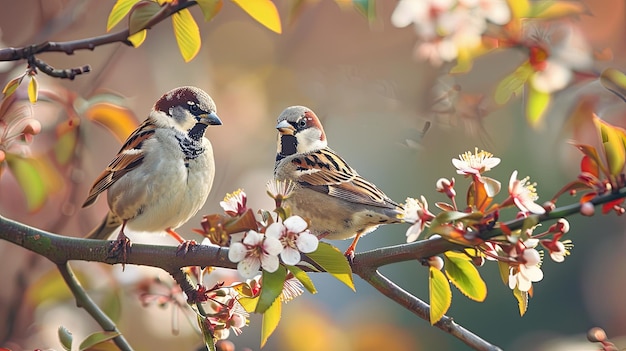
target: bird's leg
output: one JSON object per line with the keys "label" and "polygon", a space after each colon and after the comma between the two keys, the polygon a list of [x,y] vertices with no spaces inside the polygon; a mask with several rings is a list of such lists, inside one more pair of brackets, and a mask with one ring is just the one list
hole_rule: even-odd
{"label": "bird's leg", "polygon": [[345,252],[344,253],[344,254],[350,263],[352,263],[354,256],[356,246],[360,237],[363,233],[363,231],[358,231],[352,242]]}
{"label": "bird's leg", "polygon": [[109,248],[107,256],[108,258],[119,257],[121,254],[121,258],[123,267],[127,260],[127,255],[130,250],[132,244],[129,238],[125,235],[124,231],[126,223],[124,219],[116,240],[112,242],[111,246]]}
{"label": "bird's leg", "polygon": [[176,255],[183,255],[183,256],[193,247],[198,245],[196,241],[194,240],[187,240],[180,236],[177,232],[170,228],[166,228],[166,232],[180,243],[178,247]]}

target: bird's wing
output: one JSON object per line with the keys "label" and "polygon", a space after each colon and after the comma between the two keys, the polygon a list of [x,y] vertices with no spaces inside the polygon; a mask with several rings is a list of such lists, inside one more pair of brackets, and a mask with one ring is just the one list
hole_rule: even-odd
{"label": "bird's wing", "polygon": [[396,208],[398,205],[390,199],[380,190],[373,184],[362,177],[353,169],[339,156],[330,149],[327,148],[295,158],[290,161],[296,166],[296,179],[303,186],[344,200],[349,202],[387,208]]}
{"label": "bird's wing", "polygon": [[150,138],[155,134],[156,126],[148,120],[141,124],[126,141],[115,158],[110,163],[95,181],[82,207],[86,207],[94,203],[100,194],[107,189],[125,174],[139,166],[142,162],[144,157],[144,152],[142,148],[142,143],[146,140]]}

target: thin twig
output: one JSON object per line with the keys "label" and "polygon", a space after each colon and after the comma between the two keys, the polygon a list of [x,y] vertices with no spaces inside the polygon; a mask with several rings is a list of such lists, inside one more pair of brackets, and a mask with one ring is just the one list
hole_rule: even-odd
{"label": "thin twig", "polygon": [[101,326],[103,330],[119,334],[113,338],[113,341],[121,351],[133,351],[132,347],[118,329],[116,325],[98,306],[90,297],[86,292],[77,279],[68,263],[56,265],[67,285],[70,289],[77,303],[77,306],[85,309],[94,320]]}

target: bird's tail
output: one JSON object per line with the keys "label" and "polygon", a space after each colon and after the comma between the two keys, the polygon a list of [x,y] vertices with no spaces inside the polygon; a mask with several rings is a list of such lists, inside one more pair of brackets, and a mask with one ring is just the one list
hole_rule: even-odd
{"label": "bird's tail", "polygon": [[115,230],[117,228],[122,224],[122,220],[116,215],[109,211],[100,224],[89,233],[84,238],[93,239],[106,240]]}

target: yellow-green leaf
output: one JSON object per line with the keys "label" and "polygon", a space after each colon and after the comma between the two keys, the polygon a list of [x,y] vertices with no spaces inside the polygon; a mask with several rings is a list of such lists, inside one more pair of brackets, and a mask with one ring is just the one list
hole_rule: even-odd
{"label": "yellow-green leaf", "polygon": [[285,267],[281,265],[276,271],[271,273],[263,270],[262,275],[262,286],[260,296],[255,311],[257,313],[263,313],[277,300],[279,300],[279,296],[281,295],[286,277],[287,271]]}
{"label": "yellow-green leaf", "polygon": [[185,62],[189,62],[196,56],[200,49],[201,45],[201,41],[199,29],[193,17],[188,9],[184,9],[172,16],[172,20],[174,32],[181,54]]}
{"label": "yellow-green leaf", "polygon": [[54,146],[54,153],[56,161],[61,165],[66,165],[70,161],[73,154],[77,139],[76,133],[76,129],[66,129],[63,134],[59,135]]}
{"label": "yellow-green leaf", "polygon": [[62,326],[59,326],[58,331],[58,336],[63,348],[68,351],[70,351],[72,346],[73,336],[71,332],[66,328]]}
{"label": "yellow-green leaf", "polygon": [[601,84],[607,89],[615,94],[623,100],[626,100],[626,75],[622,72],[613,68],[609,68],[604,70],[601,74],[600,79]]}
{"label": "yellow-green leaf", "polygon": [[[33,306],[37,306],[45,302],[52,303],[57,303],[66,301],[72,298],[72,294],[58,270],[50,270],[29,285],[26,291],[26,302]],[[76,271],[75,273],[77,278],[83,285],[87,289],[91,286],[87,276],[81,271]]]}
{"label": "yellow-green leaf", "polygon": [[600,132],[608,168],[611,175],[613,176],[617,176],[621,173],[626,161],[626,151],[623,144],[620,131],[615,127],[606,122],[602,121],[601,119],[594,115],[594,122],[597,128]]}
{"label": "yellow-green leaf", "polygon": [[478,271],[469,258],[465,257],[463,258],[452,255],[444,254],[444,269],[446,274],[452,283],[465,295],[472,300],[480,302],[484,301],[487,295],[487,287],[480,275]]}
{"label": "yellow-green leaf", "polygon": [[278,326],[281,317],[282,303],[280,299],[276,299],[273,303],[263,314],[261,329],[261,340],[260,347],[262,348],[266,343],[268,339]]}
{"label": "yellow-green leaf", "polygon": [[526,115],[527,119],[531,126],[537,127],[543,119],[551,101],[551,94],[549,93],[540,91],[536,89],[531,85],[529,85],[527,98],[526,103]]}
{"label": "yellow-green leaf", "polygon": [[281,22],[279,14],[275,5],[271,0],[256,0],[252,1],[248,0],[231,0],[238,5],[255,20],[269,29],[279,34],[282,32]]}
{"label": "yellow-green leaf", "polygon": [[28,88],[28,93],[29,101],[33,104],[37,102],[38,96],[38,83],[35,76],[31,76]]}
{"label": "yellow-green leaf", "polygon": [[498,261],[498,267],[500,275],[501,278],[504,285],[508,287],[509,285],[509,280],[510,268],[508,264],[504,262]]}
{"label": "yellow-green leaf", "polygon": [[45,182],[35,166],[35,160],[29,158],[25,158],[11,154],[7,154],[6,159],[9,168],[14,175],[26,198],[27,209],[31,212],[35,211],[41,208],[47,199],[47,191]]}
{"label": "yellow-green leaf", "polygon": [[346,285],[355,291],[351,268],[346,258],[340,250],[333,246],[327,243],[320,242],[316,251],[306,255],[310,258],[327,272]]}
{"label": "yellow-green leaf", "polygon": [[541,1],[535,3],[533,6],[529,17],[547,20],[552,20],[564,17],[583,14],[588,11],[586,6],[582,2],[566,1]]}
{"label": "yellow-green leaf", "polygon": [[141,0],[118,0],[115,4],[110,13],[108,18],[107,23],[106,31],[108,32],[124,18],[135,4]]}
{"label": "yellow-green leaf", "polygon": [[[376,6],[375,5],[375,0],[352,0],[352,4],[357,10],[360,13],[371,23],[375,20],[376,16],[375,10]],[[342,1],[344,0],[339,0]]]}
{"label": "yellow-green leaf", "polygon": [[25,74],[20,75],[20,76],[13,79],[6,84],[2,92],[5,98],[6,98],[13,94],[17,88],[18,88],[22,81],[25,75]]}
{"label": "yellow-green leaf", "polygon": [[312,294],[316,294],[318,292],[317,291],[311,279],[306,272],[299,268],[295,266],[287,266],[288,270],[293,274],[295,278],[299,280],[307,290],[308,291]]}
{"label": "yellow-green leaf", "polygon": [[79,346],[79,350],[82,351],[89,350],[95,347],[99,350],[101,350],[103,345],[97,345],[102,344],[107,342],[120,335],[120,332],[104,331],[100,331],[91,334],[86,338],[83,341]]}
{"label": "yellow-green leaf", "polygon": [[520,316],[523,316],[526,312],[528,307],[529,297],[528,292],[525,292],[521,291],[516,287],[513,291],[514,296],[518,302],[518,306],[520,314]]}
{"label": "yellow-green leaf", "polygon": [[105,102],[99,102],[90,106],[84,113],[85,117],[92,121],[100,124],[110,131],[122,144],[130,134],[138,127],[138,123],[134,114],[128,108],[114,104]]}
{"label": "yellow-green leaf", "polygon": [[132,35],[146,29],[148,24],[161,9],[161,8],[157,3],[149,1],[143,1],[134,5],[130,13],[128,29],[129,29],[129,34]]}
{"label": "yellow-green leaf", "polygon": [[512,73],[504,78],[496,87],[494,98],[495,102],[499,104],[505,104],[513,96],[520,95],[525,84],[533,71],[530,63],[527,61],[521,65]]}
{"label": "yellow-green leaf", "polygon": [[520,18],[525,17],[528,15],[530,8],[530,2],[527,0],[507,0],[508,5],[511,10],[512,16],[517,19]]}
{"label": "yellow-green leaf", "polygon": [[147,30],[143,30],[141,31],[131,35],[126,40],[130,41],[134,48],[136,48],[140,46],[145,40],[147,36]]}
{"label": "yellow-green leaf", "polygon": [[449,283],[445,275],[439,270],[433,267],[429,267],[429,288],[430,310],[430,323],[433,325],[441,319],[449,308],[451,304],[452,295]]}
{"label": "yellow-green leaf", "polygon": [[205,21],[207,22],[212,20],[222,8],[223,4],[223,0],[197,0],[198,5],[202,11]]}
{"label": "yellow-green leaf", "polygon": [[238,299],[238,301],[243,308],[248,312],[250,312],[250,313],[255,311],[259,300],[258,296],[253,298],[247,297],[242,297]]}

